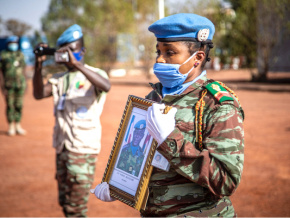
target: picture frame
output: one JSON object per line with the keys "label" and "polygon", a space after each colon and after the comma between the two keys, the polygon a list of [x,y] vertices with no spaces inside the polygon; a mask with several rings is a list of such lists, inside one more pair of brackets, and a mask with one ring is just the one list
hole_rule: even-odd
{"label": "picture frame", "polygon": [[146,119],[147,109],[155,102],[132,95],[129,95],[128,98],[115,139],[103,177],[102,182],[106,182],[109,184],[110,194],[112,197],[134,208],[139,211],[145,208],[149,194],[148,185],[153,168],[151,164],[157,145],[157,143],[149,133],[146,128]]}

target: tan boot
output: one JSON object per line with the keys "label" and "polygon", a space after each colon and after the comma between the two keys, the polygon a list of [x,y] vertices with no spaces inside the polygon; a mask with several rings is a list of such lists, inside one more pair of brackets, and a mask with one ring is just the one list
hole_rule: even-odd
{"label": "tan boot", "polygon": [[8,135],[10,136],[14,136],[16,133],[15,123],[14,122],[10,122],[12,123],[9,123]]}
{"label": "tan boot", "polygon": [[25,130],[21,127],[20,123],[16,123],[15,127],[16,129],[16,133],[20,135],[26,135],[26,130]]}

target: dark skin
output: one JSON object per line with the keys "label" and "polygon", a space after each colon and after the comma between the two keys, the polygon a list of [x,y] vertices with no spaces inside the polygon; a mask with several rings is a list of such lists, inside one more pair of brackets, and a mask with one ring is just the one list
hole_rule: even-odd
{"label": "dark skin", "polygon": [[[158,40],[156,47],[157,55],[156,59],[156,63],[180,64],[183,64],[191,55],[189,51],[187,46],[183,43],[179,41],[175,42],[159,42]],[[182,65],[179,69],[180,73],[184,74],[188,73],[195,63],[198,63],[198,66],[193,69],[192,69],[184,83],[190,82],[202,73],[201,65],[205,57],[205,55],[204,51],[198,51],[195,56],[190,59],[186,64]]]}
{"label": "dark skin", "polygon": [[[80,40],[78,40],[73,42],[62,45],[58,51],[59,52],[68,52],[69,56],[69,62],[64,63],[67,68],[69,72],[73,72],[78,71],[82,72],[95,88],[107,92],[111,89],[111,85],[109,81],[98,74],[89,69],[84,66],[84,58],[80,61],[76,60],[72,52],[80,52],[81,50],[81,55],[84,55],[85,51]],[[42,64],[46,57],[44,56],[36,56],[35,59],[36,59],[35,66],[35,70],[33,78],[33,94],[35,99],[40,99],[48,97],[52,95],[52,84],[48,82],[44,86],[41,72],[42,70]],[[47,44],[40,43],[41,46],[47,47]]]}
{"label": "dark skin", "polygon": [[140,141],[141,141],[144,136],[145,129],[135,129],[133,133],[133,141],[132,139],[133,146],[139,146]]}

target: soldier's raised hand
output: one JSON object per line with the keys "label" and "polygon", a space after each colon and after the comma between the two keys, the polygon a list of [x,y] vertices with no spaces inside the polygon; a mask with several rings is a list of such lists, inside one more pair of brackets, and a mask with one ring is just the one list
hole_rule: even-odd
{"label": "soldier's raised hand", "polygon": [[[37,62],[41,62],[41,63],[45,61],[46,59],[46,55],[37,55],[35,52],[35,59]],[[48,45],[42,42],[38,44],[35,48],[36,49],[40,47],[48,47]]]}
{"label": "soldier's raised hand", "polygon": [[163,114],[163,110],[165,109],[165,105],[163,104],[153,103],[151,107],[148,108],[147,112],[146,123],[146,127],[151,136],[157,141],[159,146],[162,143],[174,129],[175,127],[175,115],[177,111],[177,109],[176,108],[172,108],[167,114]]}

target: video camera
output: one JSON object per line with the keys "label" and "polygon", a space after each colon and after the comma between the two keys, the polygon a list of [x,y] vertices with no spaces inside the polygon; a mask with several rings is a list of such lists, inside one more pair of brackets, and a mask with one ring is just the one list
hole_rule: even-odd
{"label": "video camera", "polygon": [[69,54],[66,52],[58,52],[57,53],[56,48],[52,48],[40,46],[34,50],[34,52],[37,56],[50,55],[54,55],[55,62],[60,63],[70,62],[69,61]]}

